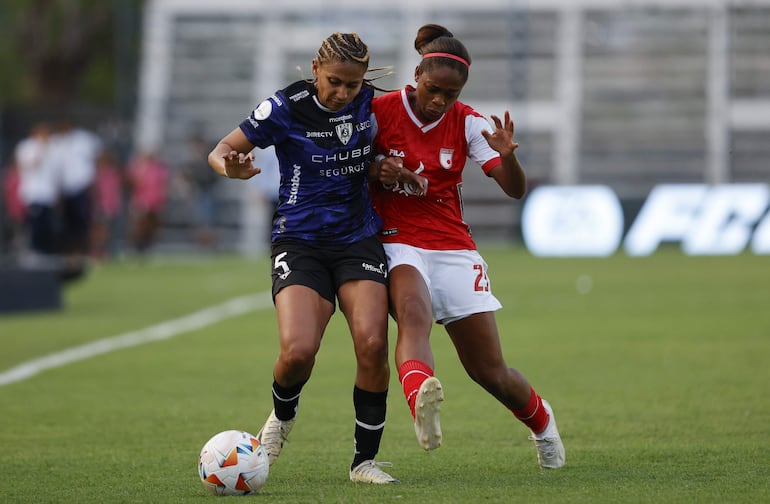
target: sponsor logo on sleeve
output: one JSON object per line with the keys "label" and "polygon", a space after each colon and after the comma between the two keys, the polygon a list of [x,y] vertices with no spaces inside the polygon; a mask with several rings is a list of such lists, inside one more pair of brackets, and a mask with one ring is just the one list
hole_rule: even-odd
{"label": "sponsor logo on sleeve", "polygon": [[258,106],[253,112],[253,116],[257,121],[261,121],[267,119],[270,115],[272,111],[272,103],[270,100],[266,100],[261,103]]}

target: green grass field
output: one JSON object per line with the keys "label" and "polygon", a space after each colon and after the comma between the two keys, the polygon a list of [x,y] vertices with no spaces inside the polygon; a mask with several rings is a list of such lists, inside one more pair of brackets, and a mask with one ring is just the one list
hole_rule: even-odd
{"label": "green grass field", "polygon": [[[387,426],[378,459],[394,463],[389,472],[403,481],[401,485],[375,486],[350,483],[347,472],[353,449],[352,383],[354,366],[352,348],[343,317],[336,315],[328,330],[312,377],[302,396],[299,419],[261,494],[245,498],[272,503],[666,502],[770,502],[770,257],[684,257],[676,250],[663,250],[648,258],[630,258],[622,254],[606,259],[537,259],[518,249],[488,246],[481,249],[490,266],[494,292],[504,305],[497,318],[508,363],[522,371],[554,408],[567,452],[567,465],[559,471],[540,471],[527,430],[465,375],[441,327],[434,327],[433,346],[446,397],[442,413],[444,447],[429,454],[418,448],[406,403],[393,372]],[[128,348],[45,370],[24,380],[0,386],[0,502],[213,502],[198,480],[196,464],[200,447],[214,433],[235,427],[256,433],[271,408],[270,388],[277,341],[271,305],[166,339]],[[0,315],[0,373],[47,354],[176,319],[239,296],[269,290],[268,260],[225,257],[118,263],[94,269],[86,280],[67,288],[63,311]]]}

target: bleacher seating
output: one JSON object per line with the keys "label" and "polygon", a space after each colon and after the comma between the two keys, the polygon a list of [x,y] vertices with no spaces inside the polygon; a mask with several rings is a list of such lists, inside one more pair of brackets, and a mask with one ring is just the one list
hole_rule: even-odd
{"label": "bleacher seating", "polygon": [[[372,49],[375,65],[393,64],[397,74],[378,83],[393,88],[411,81],[417,57],[411,46],[417,26],[427,21],[444,24],[466,43],[473,56],[472,73],[461,99],[481,110],[503,114],[502,103],[519,112],[514,118],[521,147],[519,153],[532,184],[609,184],[622,198],[642,199],[655,184],[674,182],[710,182],[710,128],[722,126],[729,142],[726,166],[718,165],[731,182],[770,181],[769,155],[770,116],[730,119],[733,100],[747,100],[749,115],[755,102],[770,110],[770,0],[732,7],[726,2],[676,2],[669,7],[659,2],[635,2],[632,9],[606,2],[606,8],[580,1],[515,3],[489,0],[472,9],[462,2],[425,0],[415,14],[407,0],[398,0],[386,9],[367,4],[336,19],[313,15],[312,8],[300,15],[286,6],[266,10],[248,2],[233,2],[241,10],[184,7],[181,2],[165,24],[171,57],[170,68],[153,70],[167,72],[169,94],[165,98],[163,142],[172,158],[182,153],[188,136],[202,129],[212,142],[234,127],[255,102],[300,76],[297,65],[309,76],[309,64],[326,29],[359,31]],[[477,169],[468,168],[464,188],[466,217],[478,237],[510,238],[517,227],[520,202],[511,201]],[[710,73],[714,52],[714,19],[726,14],[727,40],[723,55],[728,63],[725,110],[712,111]],[[220,194],[229,211],[220,217],[220,225],[235,238],[240,225],[239,200],[244,186],[223,181]],[[167,223],[179,232],[163,235],[181,239],[187,215],[171,206]],[[564,153],[564,124],[574,124],[577,141]],[[565,98],[558,89],[572,78],[579,93]],[[565,19],[577,10],[577,32],[565,32]],[[553,117],[539,117],[542,106],[553,112]],[[565,67],[578,69],[573,75],[564,75]],[[565,49],[576,48],[572,56]]]}

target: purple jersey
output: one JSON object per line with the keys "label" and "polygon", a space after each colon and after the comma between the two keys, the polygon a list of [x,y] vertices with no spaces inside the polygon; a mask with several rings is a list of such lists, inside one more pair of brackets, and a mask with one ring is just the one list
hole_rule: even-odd
{"label": "purple jersey", "polygon": [[371,105],[374,91],[364,86],[350,105],[338,112],[329,111],[319,103],[313,83],[299,81],[277,92],[260,104],[240,126],[249,141],[261,149],[274,144],[280,168],[279,203],[273,220],[272,241],[285,238],[319,243],[353,243],[379,232],[381,221],[373,209],[367,185],[367,173],[372,153],[372,136]]}

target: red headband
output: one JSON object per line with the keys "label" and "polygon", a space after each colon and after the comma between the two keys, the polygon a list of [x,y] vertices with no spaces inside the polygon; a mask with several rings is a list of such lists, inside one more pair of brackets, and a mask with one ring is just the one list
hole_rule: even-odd
{"label": "red headband", "polygon": [[467,67],[471,66],[469,62],[463,58],[453,54],[441,52],[436,52],[434,53],[428,53],[423,55],[422,59],[425,59],[433,57],[443,57],[452,59],[463,63]]}

